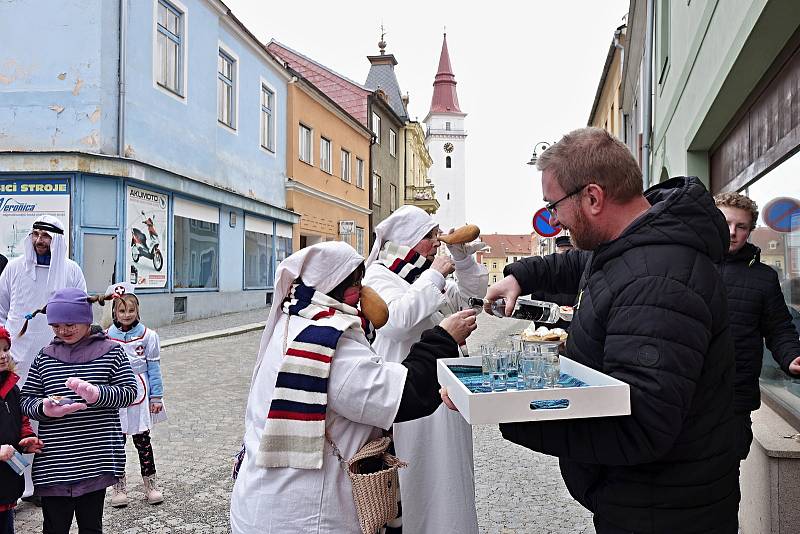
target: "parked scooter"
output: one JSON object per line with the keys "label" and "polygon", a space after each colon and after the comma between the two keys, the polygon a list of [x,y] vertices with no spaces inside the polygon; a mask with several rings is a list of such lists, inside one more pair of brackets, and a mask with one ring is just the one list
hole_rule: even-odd
{"label": "parked scooter", "polygon": [[135,227],[132,228],[131,250],[131,256],[134,263],[138,263],[141,256],[152,260],[155,271],[161,271],[163,264],[163,256],[160,250],[160,241],[151,216],[148,218],[142,210],[141,214],[146,217],[142,222],[147,228],[147,236],[139,229]]}

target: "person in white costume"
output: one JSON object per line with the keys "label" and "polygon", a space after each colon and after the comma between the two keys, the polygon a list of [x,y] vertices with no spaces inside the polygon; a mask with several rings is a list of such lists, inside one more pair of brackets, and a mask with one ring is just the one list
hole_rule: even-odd
{"label": "person in white costume", "polygon": [[[86,291],[86,283],[81,268],[69,258],[64,233],[64,225],[58,218],[48,215],[42,215],[34,220],[30,234],[24,239],[24,255],[12,259],[0,275],[0,324],[5,325],[12,337],[12,356],[17,364],[18,384],[21,390],[25,382],[32,362],[42,348],[50,344],[54,336],[45,315],[39,315],[30,320],[25,335],[20,338],[19,333],[26,320],[26,315],[46,305],[56,290],[67,288],[76,288]],[[32,496],[33,486],[30,477],[31,470],[27,470],[24,498]]]}
{"label": "person in white costume", "polygon": [[[374,289],[389,305],[389,322],[378,332],[373,347],[391,362],[402,362],[412,345],[419,340],[422,332],[436,324],[444,317],[466,307],[467,297],[483,298],[488,288],[488,271],[474,260],[472,253],[485,247],[482,243],[448,246],[452,259],[437,255],[439,227],[430,215],[415,206],[403,206],[376,227],[376,239],[368,261],[364,284]],[[403,531],[415,534],[438,534],[446,532],[469,534],[478,532],[474,487],[472,435],[471,426],[458,414],[442,404],[432,416],[394,425],[395,453],[410,465],[400,472]],[[446,278],[454,269],[458,282]]]}
{"label": "person in white costume", "polygon": [[[475,327],[475,312],[470,310],[457,314],[425,333],[404,364],[387,362],[373,351],[366,336],[373,332],[355,307],[360,297],[364,258],[343,242],[324,242],[298,251],[279,264],[275,281],[275,299],[266,324],[254,371],[245,417],[244,451],[231,497],[230,522],[234,534],[291,533],[357,534],[361,532],[352,494],[352,486],[324,433],[335,443],[345,459],[351,458],[358,449],[397,421],[428,415],[440,405],[435,369],[435,358],[457,356],[458,347]],[[303,334],[324,331],[335,336],[327,342],[327,362],[322,362],[322,333],[312,342]],[[323,380],[324,387],[313,389],[288,384],[288,378],[304,377],[297,384]],[[317,420],[308,417],[319,408],[323,409]]]}

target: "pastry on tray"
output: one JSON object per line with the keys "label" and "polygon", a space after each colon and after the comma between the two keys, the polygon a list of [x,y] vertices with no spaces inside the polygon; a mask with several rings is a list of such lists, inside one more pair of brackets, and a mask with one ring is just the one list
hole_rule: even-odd
{"label": "pastry on tray", "polygon": [[535,341],[539,342],[544,341],[565,341],[568,335],[566,331],[560,328],[555,328],[549,329],[543,325],[535,329],[535,324],[532,323],[521,335],[521,339],[524,341]]}

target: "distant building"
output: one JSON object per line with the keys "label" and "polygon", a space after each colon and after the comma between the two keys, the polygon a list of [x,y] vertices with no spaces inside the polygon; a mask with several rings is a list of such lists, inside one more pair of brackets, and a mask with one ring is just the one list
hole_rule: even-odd
{"label": "distant building", "polygon": [[626,33],[626,25],[624,24],[616,28],[607,54],[587,125],[590,126],[603,128],[620,139],[624,139],[625,133],[623,125],[623,116],[621,108],[622,70]]}
{"label": "distant building", "polygon": [[419,122],[409,120],[402,129],[403,140],[401,144],[400,167],[400,175],[404,192],[403,204],[414,205],[424,210],[430,214],[435,214],[440,205],[436,197],[435,188],[429,176],[429,170],[433,161],[425,145],[425,133]]}
{"label": "distant building", "polygon": [[465,119],[467,114],[460,110],[456,88],[457,83],[453,73],[445,33],[443,40],[438,67],[433,85],[434,89],[430,109],[424,121],[427,127],[426,146],[434,163],[428,172],[436,191],[436,196],[439,203],[436,219],[444,231],[464,225],[467,221],[466,206],[466,138]]}
{"label": "distant building", "polygon": [[532,247],[535,237],[530,234],[515,235],[511,234],[496,234],[481,234],[481,240],[489,246],[488,250],[477,253],[477,261],[485,266],[489,272],[489,285],[502,280],[503,276],[503,269],[509,264],[531,255]]}

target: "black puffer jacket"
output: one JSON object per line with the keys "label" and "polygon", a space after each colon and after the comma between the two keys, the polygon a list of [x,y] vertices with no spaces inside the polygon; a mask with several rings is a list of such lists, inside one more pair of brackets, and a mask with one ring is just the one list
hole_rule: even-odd
{"label": "black puffer jacket", "polygon": [[760,394],[758,382],[762,363],[763,345],[764,339],[776,361],[787,375],[789,365],[794,358],[800,356],[800,342],[789,311],[783,299],[776,271],[760,261],[760,249],[748,242],[736,254],[728,255],[717,265],[727,288],[731,331],[736,351],[735,405],[736,413],[748,413],[760,407]]}
{"label": "black puffer jacket", "polygon": [[509,265],[506,272],[521,282],[523,293],[538,288],[553,292],[566,292],[580,279],[578,304],[567,341],[566,356],[630,384],[631,416],[500,425],[505,439],[560,458],[562,475],[571,495],[605,522],[636,533],[736,532],[739,494],[733,406],[734,353],[729,330],[725,288],[714,264],[722,259],[729,242],[725,221],[702,184],[695,178],[675,178],[650,189],[646,195],[653,207],[635,221],[615,240],[602,244],[585,263],[578,254],[529,259]]}

